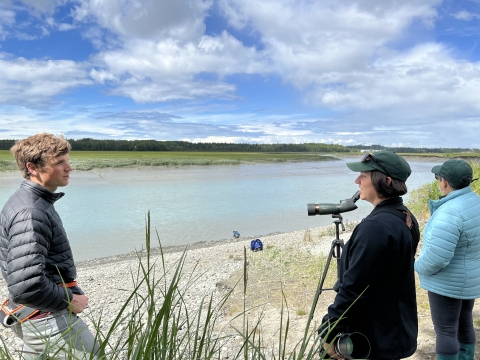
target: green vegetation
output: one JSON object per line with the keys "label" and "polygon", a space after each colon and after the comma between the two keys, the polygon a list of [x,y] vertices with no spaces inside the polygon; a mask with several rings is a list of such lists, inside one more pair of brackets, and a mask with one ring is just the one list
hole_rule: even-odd
{"label": "green vegetation", "polygon": [[[293,339],[289,332],[290,320],[285,297],[281,300],[280,317],[276,331],[278,338],[276,346],[264,343],[262,332],[262,317],[251,320],[248,314],[251,309],[247,308],[246,299],[250,291],[248,281],[251,270],[247,263],[246,248],[244,252],[243,287],[243,307],[237,315],[232,318],[230,332],[224,332],[216,327],[216,323],[223,314],[225,304],[233,292],[229,291],[219,300],[214,300],[213,295],[204,298],[198,308],[192,311],[185,300],[190,296],[190,286],[197,280],[196,272],[186,274],[183,267],[186,255],[185,251],[175,265],[166,267],[162,251],[158,261],[153,261],[150,248],[150,217],[148,213],[146,231],[146,247],[145,258],[138,254],[138,270],[131,273],[134,287],[118,314],[113,314],[114,319],[111,326],[102,326],[102,318],[92,319],[97,337],[101,344],[101,352],[97,359],[102,360],[128,359],[133,360],[156,359],[222,359],[223,348],[229,339],[239,338],[233,359],[264,359],[268,358],[297,360],[304,359],[324,359],[318,355],[321,339],[316,333],[316,328],[309,318],[306,324],[302,338]],[[46,350],[42,357],[52,359],[58,356],[67,359],[94,359],[93,355],[84,357],[74,354],[69,344],[59,348],[46,340]],[[265,253],[266,260],[255,260],[255,267],[261,268],[279,261],[284,265],[286,260],[276,248],[272,247],[269,253]],[[295,254],[289,263],[297,263],[285,273],[294,277],[293,268],[301,268],[300,260],[304,260],[303,255]],[[0,348],[0,359],[11,360],[17,357],[5,345]],[[301,309],[296,312],[302,314],[307,311]],[[293,348],[286,345],[293,342]],[[239,326],[234,322],[240,320]]]}
{"label": "green vegetation", "polygon": [[[162,254],[160,263],[152,262],[150,251],[150,217],[148,214],[146,237],[146,259],[138,255],[138,269],[131,274],[134,285],[134,289],[128,297],[118,314],[114,314],[113,324],[107,329],[101,324],[103,320],[101,316],[97,319],[92,319],[97,338],[101,345],[99,360],[122,359],[138,360],[149,359],[211,359],[218,358],[222,339],[214,335],[213,329],[224,299],[214,306],[212,296],[203,300],[199,308],[194,311],[188,310],[184,298],[196,278],[196,274],[186,274],[182,271],[186,254],[184,253],[173,268],[166,268]],[[61,359],[94,359],[93,355],[80,357],[72,351],[70,344],[60,348],[53,343],[46,342],[47,350],[44,358],[53,359],[61,355]],[[16,358],[5,346],[0,348],[0,358],[7,360]],[[110,317],[112,314],[103,314]],[[180,283],[185,285],[180,288]]]}
{"label": "green vegetation", "polygon": [[[318,235],[319,237],[323,237],[327,236],[330,237],[335,238],[336,234],[336,229],[335,225],[330,225],[332,226],[326,226],[320,229]],[[348,232],[352,232],[356,226],[359,222],[360,221],[348,221],[344,222],[345,231]]]}
{"label": "green vegetation", "polygon": [[[216,165],[232,165],[260,163],[301,162],[322,161],[335,160],[334,153],[330,155],[323,155],[316,153],[310,153],[292,152],[288,153],[252,152],[200,152],[196,151],[184,152],[162,151],[72,151],[70,155],[72,167],[76,170],[90,170],[96,168],[114,168],[144,166],[174,166],[197,165],[205,166]],[[8,150],[0,150],[0,171],[13,171],[18,170],[12,155]],[[450,158],[461,154],[454,154],[444,153],[442,154],[409,154],[419,156],[438,156]]]}
{"label": "green vegetation", "polygon": [[480,155],[480,149],[474,148],[435,148],[401,147],[391,147],[379,145],[354,145],[350,146],[345,146],[353,151],[392,151],[397,153],[406,154],[414,154],[418,155],[423,154],[427,154],[427,156],[431,156],[433,154],[457,154],[454,156],[472,155],[476,156]]}
{"label": "green vegetation", "polygon": [[413,152],[405,153],[399,153],[399,155],[408,157],[409,156],[422,157],[427,158],[431,157],[432,158],[444,158],[448,159],[453,158],[474,159],[479,159],[480,157],[480,152],[468,152],[462,151],[464,152],[441,152],[433,153],[435,152],[425,153],[411,153]]}
{"label": "green vegetation", "polygon": [[[156,261],[150,254],[150,220],[147,216],[146,251],[144,255],[138,254],[138,269],[131,274],[135,290],[128,290],[128,297],[119,313],[114,315],[113,323],[106,327],[101,317],[91,320],[102,346],[103,355],[98,360],[117,359],[222,359],[228,342],[236,337],[236,350],[231,359],[323,359],[317,354],[322,341],[316,333],[316,326],[308,315],[316,304],[312,304],[318,280],[325,265],[325,256],[311,254],[296,248],[282,249],[268,244],[262,252],[243,253],[243,270],[225,282],[225,292],[218,300],[211,295],[204,298],[198,308],[192,310],[185,301],[190,295],[190,288],[199,276],[197,272],[186,273],[183,268],[187,254],[183,252],[175,266],[166,266],[162,254]],[[411,193],[408,205],[417,217],[427,216],[426,203],[429,198],[439,198],[436,180]],[[270,311],[280,314],[274,330],[277,335],[274,345],[265,342],[264,313]],[[426,319],[429,315],[428,299],[425,291],[419,287],[417,281],[417,298],[420,317]],[[335,233],[328,231],[314,234],[307,228],[302,241],[307,245],[316,243],[323,236],[333,237]],[[302,335],[291,331],[290,310],[298,318],[303,318]],[[324,310],[334,297],[334,292],[323,292],[316,311]],[[332,286],[336,279],[336,262],[332,261],[325,288]],[[10,360],[19,357],[4,346],[0,346],[0,359]],[[55,358],[57,351],[65,351],[70,359],[77,359],[68,348],[60,349],[49,348],[50,358]],[[229,329],[217,327],[220,317],[231,317]],[[480,166],[473,162],[474,177],[480,177]],[[472,184],[476,192],[480,193],[480,180]],[[347,227],[350,231],[354,223],[347,223]],[[480,320],[474,319],[477,326]]]}
{"label": "green vegetation", "polygon": [[[86,138],[78,140],[67,139],[72,146],[72,151],[132,151],[136,152],[153,151],[170,152],[168,151],[183,152],[323,152],[350,152],[353,150],[341,145],[317,143],[291,144],[258,144],[236,143],[193,143],[185,141],[168,141],[146,140],[102,140]],[[0,150],[7,150],[11,148],[16,140],[0,140]]]}
{"label": "green vegetation", "polygon": [[[79,140],[71,139],[67,139],[72,146],[72,151],[122,151],[143,152],[147,151],[164,152],[273,152],[343,153],[385,150],[403,154],[423,154],[429,156],[436,154],[449,154],[452,156],[474,156],[476,157],[480,155],[480,149],[472,148],[429,148],[407,147],[391,147],[379,145],[354,145],[346,146],[334,144],[314,143],[290,144],[261,144],[239,143],[194,143],[186,141],[131,140],[110,140],[102,139],[84,138]],[[12,139],[0,139],[0,150],[7,150],[11,148],[16,140]]]}
{"label": "green vegetation", "polygon": [[[116,151],[105,152],[101,151],[72,151],[70,155],[70,163],[75,170],[90,170],[94,168],[112,168],[142,166],[173,166],[196,165],[238,165],[244,163],[257,163],[266,162],[270,163],[281,162],[316,161],[334,160],[336,158],[329,156],[322,156],[318,154],[296,153],[251,153],[229,152],[150,152]],[[0,150],[0,171],[17,170],[16,164],[10,152],[6,150]]]}
{"label": "green vegetation", "polygon": [[[332,160],[332,156],[320,156],[320,154],[358,154],[362,151],[373,151],[383,150],[394,151],[405,156],[480,158],[480,149],[414,148],[392,148],[379,145],[365,146],[347,146],[318,143],[290,144],[256,144],[214,143],[194,143],[183,141],[127,140],[102,140],[86,138],[78,140],[69,139],[72,146],[71,163],[75,170],[90,170],[94,168],[112,168],[142,166],[224,165],[237,165],[243,163],[276,162],[313,161]],[[17,170],[13,157],[8,151],[16,140],[0,140],[0,171]]]}
{"label": "green vegetation", "polygon": [[[271,245],[267,245],[262,252],[250,253],[248,270],[249,274],[249,282],[246,291],[247,297],[246,304],[247,308],[262,308],[266,303],[270,307],[280,309],[284,300],[289,304],[289,308],[294,310],[298,316],[301,313],[307,314],[314,296],[319,277],[326,263],[326,256],[322,255],[313,256],[309,253],[298,249],[291,248],[287,250]],[[242,296],[243,289],[235,287],[236,281],[241,275],[241,270],[232,275],[230,279],[222,281],[222,285],[234,291],[226,303],[227,314],[233,315],[239,312],[244,306]],[[336,280],[336,263],[332,262],[326,283],[326,287],[332,287]]]}

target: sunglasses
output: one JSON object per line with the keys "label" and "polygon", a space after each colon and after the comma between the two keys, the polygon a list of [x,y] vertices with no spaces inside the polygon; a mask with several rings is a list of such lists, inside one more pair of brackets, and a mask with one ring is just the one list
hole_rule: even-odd
{"label": "sunglasses", "polygon": [[372,160],[377,164],[384,170],[385,174],[392,178],[392,177],[389,173],[383,166],[372,154],[368,153],[367,153],[362,157],[361,162],[365,163],[371,160]]}
{"label": "sunglasses", "polygon": [[439,181],[443,178],[439,175],[437,174],[436,174],[435,175],[435,179]]}

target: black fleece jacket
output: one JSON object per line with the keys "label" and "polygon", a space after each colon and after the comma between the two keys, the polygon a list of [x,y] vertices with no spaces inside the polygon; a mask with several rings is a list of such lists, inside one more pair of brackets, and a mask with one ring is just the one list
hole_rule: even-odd
{"label": "black fleece jacket", "polygon": [[382,201],[355,229],[351,237],[344,247],[340,262],[339,280],[336,287],[338,291],[334,302],[328,309],[328,313],[323,319],[319,332],[325,337],[323,330],[340,318],[345,313],[344,318],[339,321],[325,341],[331,342],[337,334],[359,332],[363,334],[369,339],[371,347],[370,359],[400,359],[412,355],[416,349],[418,329],[414,269],[414,257],[419,238],[418,223],[411,213],[413,225],[411,229],[407,226],[405,213],[409,210],[403,205],[402,198],[398,197]]}

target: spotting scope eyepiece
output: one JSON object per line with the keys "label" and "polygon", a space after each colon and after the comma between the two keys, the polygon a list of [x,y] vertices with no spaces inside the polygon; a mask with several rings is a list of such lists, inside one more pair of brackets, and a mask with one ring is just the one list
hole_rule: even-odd
{"label": "spotting scope eyepiece", "polygon": [[323,215],[333,214],[337,214],[350,211],[357,209],[355,203],[360,197],[360,192],[358,191],[349,199],[341,200],[338,204],[326,203],[312,204],[308,204],[308,216]]}
{"label": "spotting scope eyepiece", "polygon": [[[339,334],[333,346],[336,354],[346,359],[367,359],[371,351],[371,347],[368,339],[362,333],[354,332],[356,333]],[[322,355],[326,352],[322,347],[320,350],[320,355]]]}

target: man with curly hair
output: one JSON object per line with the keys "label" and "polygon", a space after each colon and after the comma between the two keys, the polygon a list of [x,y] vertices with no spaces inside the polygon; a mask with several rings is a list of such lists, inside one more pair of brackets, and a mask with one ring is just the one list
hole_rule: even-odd
{"label": "man with curly hair", "polygon": [[56,192],[57,188],[68,185],[72,168],[69,163],[70,145],[64,138],[45,133],[41,133],[16,142],[11,151],[25,180],[5,204],[0,214],[0,265],[2,274],[8,286],[9,298],[2,308],[3,325],[11,326],[16,334],[23,340],[22,358],[27,359],[36,359],[49,353],[55,353],[54,358],[63,358],[73,354],[78,358],[82,358],[98,351],[99,346],[86,324],[77,316],[88,306],[88,299],[76,282],[76,269],[70,244],[59,215],[54,207],[54,203],[65,195],[61,192]]}

